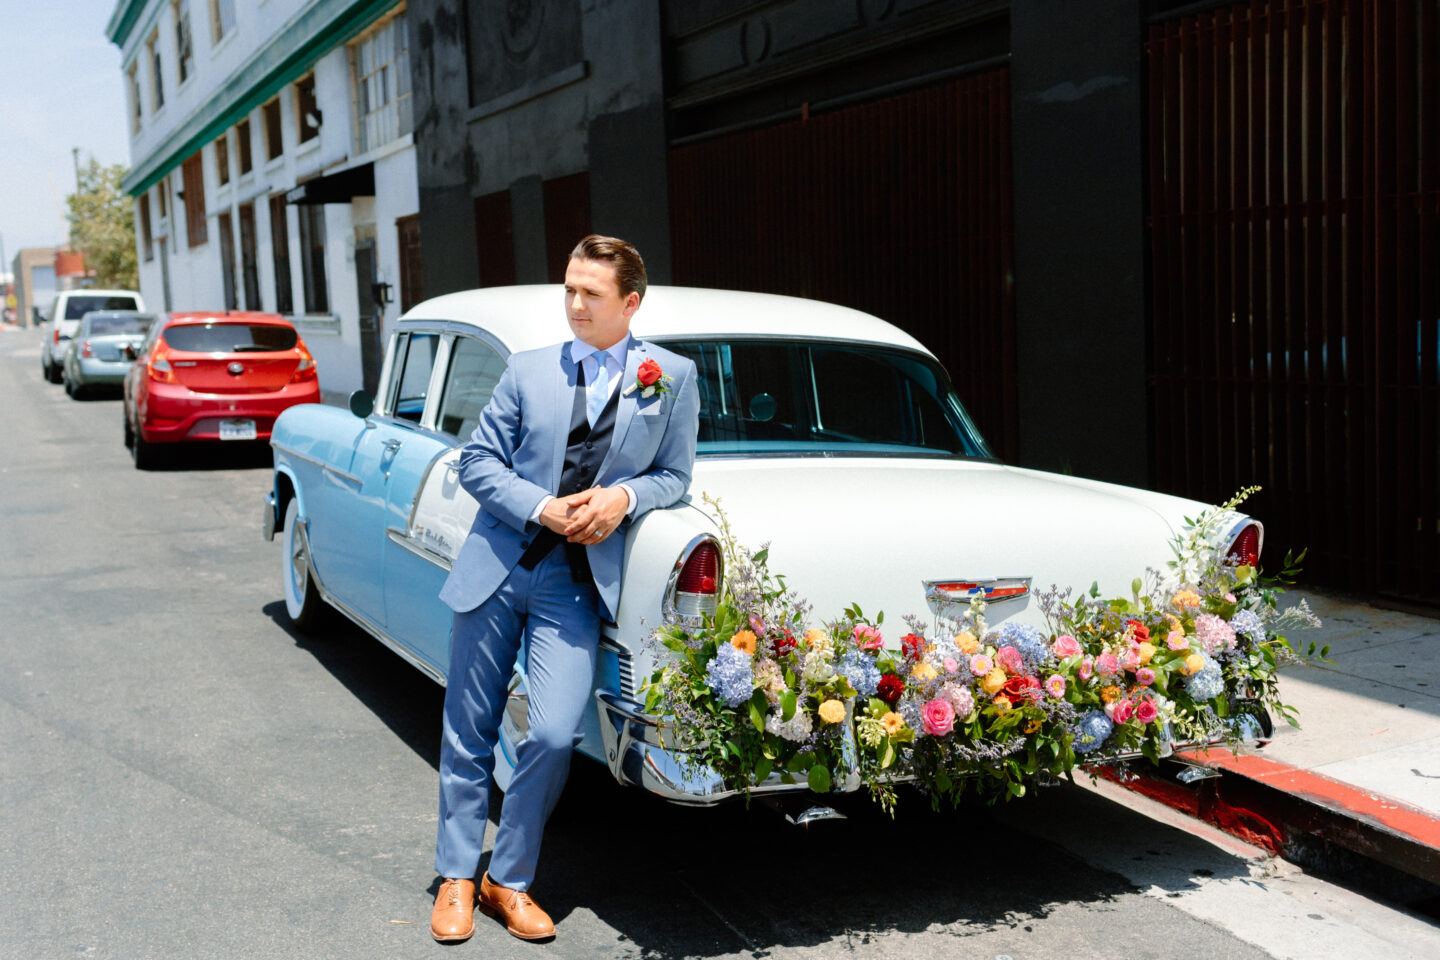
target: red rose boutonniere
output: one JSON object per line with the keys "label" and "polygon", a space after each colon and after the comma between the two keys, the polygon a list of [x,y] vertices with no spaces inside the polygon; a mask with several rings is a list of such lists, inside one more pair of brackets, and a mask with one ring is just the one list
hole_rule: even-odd
{"label": "red rose boutonniere", "polygon": [[637,390],[641,392],[642,398],[649,398],[657,394],[663,394],[671,392],[669,384],[674,378],[664,374],[659,364],[654,359],[648,358],[638,367],[636,380],[626,387],[622,395],[627,397]]}

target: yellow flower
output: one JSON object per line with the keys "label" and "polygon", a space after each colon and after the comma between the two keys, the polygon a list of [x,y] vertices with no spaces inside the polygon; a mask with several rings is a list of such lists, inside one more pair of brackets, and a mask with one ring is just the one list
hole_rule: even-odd
{"label": "yellow flower", "polygon": [[1002,689],[1006,680],[1006,675],[1004,671],[998,667],[993,669],[982,678],[981,682],[981,686],[985,693],[993,695]]}
{"label": "yellow flower", "polygon": [[1188,589],[1179,591],[1176,593],[1172,601],[1175,606],[1182,608],[1199,608],[1201,601],[1200,595]]}
{"label": "yellow flower", "polygon": [[751,630],[741,630],[733,635],[730,642],[733,647],[749,655],[754,655],[756,648],[756,636]]}
{"label": "yellow flower", "polygon": [[1156,651],[1156,646],[1148,642],[1142,642],[1137,647],[1137,651],[1139,655],[1139,664],[1144,665],[1149,663],[1153,657]]}
{"label": "yellow flower", "polygon": [[1009,698],[1004,696],[1000,696],[995,698],[992,702],[997,711],[1002,714],[1010,711],[1014,707]]}
{"label": "yellow flower", "polygon": [[920,683],[925,683],[934,679],[937,675],[937,671],[927,663],[919,662],[913,667],[910,673],[911,678]]}
{"label": "yellow flower", "polygon": [[1205,661],[1203,656],[1198,653],[1193,653],[1186,657],[1184,664],[1184,672],[1188,675],[1192,675],[1198,672],[1204,667]]}
{"label": "yellow flower", "polygon": [[821,719],[828,723],[839,723],[845,718],[845,710],[843,704],[837,699],[828,699],[819,706],[818,713]]}
{"label": "yellow flower", "polygon": [[819,629],[812,629],[807,631],[804,638],[807,647],[814,648],[830,649],[832,645],[828,633]]}
{"label": "yellow flower", "polygon": [[967,655],[974,654],[979,648],[979,643],[973,634],[967,630],[958,634],[954,637],[954,641],[961,651]]}
{"label": "yellow flower", "polygon": [[1027,735],[1037,731],[1041,728],[1042,724],[1041,720],[1037,718],[1033,718],[1024,726],[1024,731]]}
{"label": "yellow flower", "polygon": [[1102,699],[1105,703],[1112,703],[1119,699],[1122,690],[1117,686],[1111,685],[1103,688],[1099,691]]}
{"label": "yellow flower", "polygon": [[1181,631],[1183,634],[1183,622],[1177,617],[1169,613],[1165,614],[1167,620],[1170,622],[1172,631]]}
{"label": "yellow flower", "polygon": [[906,724],[902,716],[897,712],[892,711],[884,715],[881,719],[882,726],[886,734],[890,736],[894,736],[900,733],[906,728]]}

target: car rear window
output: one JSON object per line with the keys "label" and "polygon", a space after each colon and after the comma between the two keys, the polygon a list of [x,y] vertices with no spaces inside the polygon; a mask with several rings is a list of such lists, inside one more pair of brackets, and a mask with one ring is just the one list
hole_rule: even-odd
{"label": "car rear window", "polygon": [[152,317],[117,315],[96,315],[89,318],[89,334],[94,337],[131,334],[143,334],[148,331]]}
{"label": "car rear window", "polygon": [[163,331],[163,338],[173,349],[195,352],[264,352],[289,350],[296,346],[298,339],[296,331],[291,327],[273,325],[232,323],[180,324]]}
{"label": "car rear window", "polygon": [[133,296],[75,296],[67,299],[64,320],[78,320],[86,313],[99,310],[135,310],[139,308]]}

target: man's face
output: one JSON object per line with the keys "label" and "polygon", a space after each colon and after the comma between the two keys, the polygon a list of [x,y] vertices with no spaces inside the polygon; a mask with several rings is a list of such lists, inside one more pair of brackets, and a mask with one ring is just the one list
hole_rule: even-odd
{"label": "man's face", "polygon": [[575,337],[599,350],[607,349],[628,335],[630,318],[640,305],[639,293],[633,292],[622,298],[615,277],[614,266],[607,261],[572,258],[568,263],[565,277],[566,311],[568,323]]}

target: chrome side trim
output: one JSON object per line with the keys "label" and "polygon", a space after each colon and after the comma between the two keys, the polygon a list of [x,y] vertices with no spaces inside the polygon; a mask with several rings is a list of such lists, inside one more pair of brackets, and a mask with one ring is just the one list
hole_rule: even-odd
{"label": "chrome side trim", "polygon": [[343,471],[332,465],[316,458],[300,452],[285,444],[276,443],[272,440],[271,446],[275,450],[295,458],[319,467],[324,471],[358,487],[363,487],[364,483],[362,479],[350,473]]}
{"label": "chrome side trim", "polygon": [[328,590],[315,568],[308,542],[308,518],[298,517],[296,525],[296,535],[301,537],[305,558],[309,573],[323,600],[424,674],[442,686],[446,685],[445,677],[441,672],[424,661],[364,615],[350,607]]}
{"label": "chrome side trim", "polygon": [[452,569],[453,563],[449,558],[436,553],[428,548],[416,542],[404,531],[394,528],[387,528],[386,533],[390,541],[419,557],[436,565],[448,573]]}
{"label": "chrome side trim", "polygon": [[987,578],[958,577],[939,580],[922,580],[927,602],[934,604],[968,604],[978,593],[987,604],[992,605],[1025,598],[1029,595],[1032,581],[1032,577],[1009,577]]}

